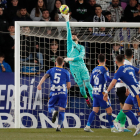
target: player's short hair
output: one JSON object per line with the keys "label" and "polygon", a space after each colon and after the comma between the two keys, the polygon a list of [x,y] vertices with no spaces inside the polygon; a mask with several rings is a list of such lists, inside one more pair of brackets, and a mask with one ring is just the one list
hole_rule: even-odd
{"label": "player's short hair", "polygon": [[126,58],[129,58],[127,59],[132,58],[133,53],[131,49],[126,49],[125,52]]}
{"label": "player's short hair", "polygon": [[103,54],[99,54],[98,57],[99,62],[105,62],[105,55]]}
{"label": "player's short hair", "polygon": [[64,61],[63,57],[59,56],[56,58],[57,65],[58,64],[60,67],[62,65]]}
{"label": "player's short hair", "polygon": [[116,56],[116,60],[120,63],[123,62],[124,58],[124,55],[120,55],[122,54]]}

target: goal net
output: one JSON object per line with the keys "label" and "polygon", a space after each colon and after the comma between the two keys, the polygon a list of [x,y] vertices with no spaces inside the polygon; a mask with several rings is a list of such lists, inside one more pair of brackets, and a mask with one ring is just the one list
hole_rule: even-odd
{"label": "goal net", "polygon": [[[55,66],[55,60],[57,56],[61,56],[65,58],[67,54],[67,40],[66,23],[64,22],[16,22],[15,51],[15,112],[12,114],[14,118],[16,128],[47,128],[56,127],[57,121],[53,124],[51,121],[52,116],[48,111],[48,105],[50,89],[50,81],[48,78],[42,85],[42,91],[37,90],[37,86],[40,80],[47,70]],[[112,78],[117,67],[115,61],[115,56],[118,54],[124,54],[125,48],[131,48],[135,54],[133,61],[133,65],[139,67],[139,60],[140,55],[139,50],[139,36],[140,32],[139,28],[139,24],[133,23],[84,23],[70,23],[71,27],[71,31],[76,33],[79,39],[79,43],[86,47],[85,48],[86,53],[85,54],[84,60],[88,69],[90,73],[94,67],[98,65],[97,59],[99,53],[104,53],[106,57],[106,65],[108,68]],[[81,128],[85,127],[90,113],[92,109],[87,107],[85,100],[80,93],[79,88],[71,75],[71,80],[72,86],[68,94],[68,101],[65,118],[63,125],[64,128]],[[108,122],[106,118],[106,112],[102,107],[99,112],[91,126],[93,128],[108,128],[109,126]],[[113,118],[117,115],[120,110],[119,102],[114,88],[109,94],[113,110]],[[64,68],[69,70],[69,64],[65,62]],[[131,121],[128,118],[126,125],[132,125]],[[138,82],[140,77],[137,74]]]}

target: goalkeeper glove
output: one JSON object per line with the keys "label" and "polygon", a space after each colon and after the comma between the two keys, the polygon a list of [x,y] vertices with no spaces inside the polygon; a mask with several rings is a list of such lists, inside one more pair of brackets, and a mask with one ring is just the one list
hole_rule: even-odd
{"label": "goalkeeper glove", "polygon": [[69,21],[69,12],[66,16],[66,14],[62,14],[61,12],[61,14],[65,19],[66,22]]}
{"label": "goalkeeper glove", "polygon": [[66,62],[75,60],[73,59],[75,58],[64,58],[65,63]]}

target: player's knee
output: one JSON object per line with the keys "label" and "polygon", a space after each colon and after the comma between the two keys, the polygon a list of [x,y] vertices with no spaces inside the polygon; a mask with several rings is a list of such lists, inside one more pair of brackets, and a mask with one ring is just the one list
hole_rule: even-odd
{"label": "player's knee", "polygon": [[65,112],[65,108],[59,107],[59,112]]}
{"label": "player's knee", "polygon": [[99,112],[99,108],[95,107],[93,107],[93,112],[95,112],[97,114]]}
{"label": "player's knee", "polygon": [[90,87],[92,91],[92,87],[89,80],[85,80],[84,83],[85,81],[85,86],[89,89]]}

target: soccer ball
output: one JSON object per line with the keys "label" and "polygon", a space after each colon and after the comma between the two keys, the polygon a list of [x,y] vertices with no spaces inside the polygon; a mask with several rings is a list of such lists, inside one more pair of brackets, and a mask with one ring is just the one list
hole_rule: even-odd
{"label": "soccer ball", "polygon": [[61,7],[59,9],[62,14],[67,14],[69,11],[69,7],[66,5],[61,5]]}

